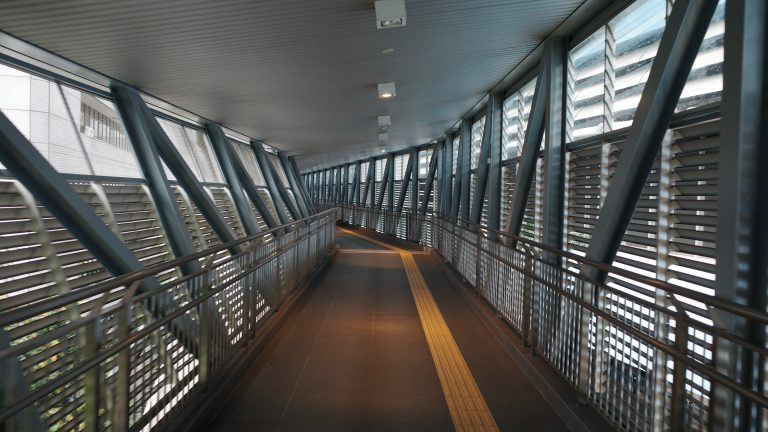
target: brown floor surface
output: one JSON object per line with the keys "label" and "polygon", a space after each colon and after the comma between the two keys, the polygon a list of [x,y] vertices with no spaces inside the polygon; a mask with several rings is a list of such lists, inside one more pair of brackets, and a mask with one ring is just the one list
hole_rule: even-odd
{"label": "brown floor surface", "polygon": [[[325,271],[312,283],[296,310],[243,379],[243,383],[214,420],[209,430],[218,431],[393,431],[397,430],[430,431],[454,430],[399,254],[340,253],[336,256]],[[501,430],[530,431],[567,430],[556,415],[485,327],[442,272],[437,258],[422,255],[415,258]],[[344,249],[382,249],[382,247],[337,230],[337,243]]]}

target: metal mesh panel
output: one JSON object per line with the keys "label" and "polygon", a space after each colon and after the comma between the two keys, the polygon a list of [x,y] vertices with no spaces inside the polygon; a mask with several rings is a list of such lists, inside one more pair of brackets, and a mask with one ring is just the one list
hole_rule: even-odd
{"label": "metal mesh panel", "polygon": [[536,84],[535,78],[524,85],[504,101],[502,117],[502,125],[503,129],[502,138],[502,160],[506,160],[517,157],[521,154]]}

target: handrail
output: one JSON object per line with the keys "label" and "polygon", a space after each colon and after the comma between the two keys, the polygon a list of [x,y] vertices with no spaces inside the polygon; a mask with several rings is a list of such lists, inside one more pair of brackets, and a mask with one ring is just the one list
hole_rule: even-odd
{"label": "handrail", "polygon": [[7,325],[21,320],[30,318],[40,313],[55,309],[105,292],[122,286],[126,286],[150,276],[158,274],[166,270],[175,268],[188,262],[216,254],[229,248],[263,238],[273,234],[277,237],[288,228],[309,224],[318,220],[326,218],[335,213],[336,209],[328,209],[309,217],[286,224],[246,237],[214,246],[196,253],[151,265],[139,270],[112,278],[107,280],[72,291],[46,298],[46,299],[3,312],[0,316],[0,326]]}
{"label": "handrail", "polygon": [[[628,278],[634,281],[666,291],[671,294],[682,296],[704,303],[708,303],[722,310],[754,320],[764,324],[768,324],[768,315],[758,309],[715,296],[711,296],[677,286],[665,281],[637,274],[625,269],[591,260],[583,256],[549,246],[539,242],[486,227],[482,225],[472,223],[463,219],[430,210],[427,215],[439,218],[450,223],[463,223],[471,230],[475,229],[480,230],[513,240],[531,247],[556,254],[560,257],[565,258],[596,269]],[[324,204],[342,208],[351,208],[362,209],[366,211],[378,211],[365,205],[359,207],[346,204],[320,202]],[[414,215],[413,210],[403,210],[404,215]],[[385,210],[378,210],[381,214],[395,213]],[[598,284],[598,282],[590,279],[592,283]]]}
{"label": "handrail", "polygon": [[[0,406],[0,425],[29,408],[37,406],[44,421],[50,427],[62,427],[63,422],[76,422],[74,427],[97,431],[104,422],[112,422],[117,430],[135,430],[169,419],[186,401],[183,397],[187,392],[204,390],[212,374],[226,368],[226,364],[243,353],[244,341],[252,337],[327,256],[333,241],[337,210],[331,209],[300,220],[176,259],[156,264],[137,271],[1,313],[0,325],[12,326],[29,322],[41,322],[73,304],[88,304],[88,311],[54,326],[35,329],[33,337],[18,338],[17,343],[0,348],[0,364],[33,358],[41,350],[62,349],[61,358],[53,361],[55,373],[34,371],[37,363],[25,366],[33,386]],[[206,259],[201,271],[170,280],[154,290],[136,293],[135,287],[143,278],[177,268],[187,261]],[[195,349],[191,350],[180,344],[166,328],[184,315],[194,317],[195,328],[188,336],[198,340]],[[163,308],[160,316],[149,316],[144,309],[166,293],[183,296],[180,301]],[[238,254],[220,255],[236,244],[251,244]],[[73,396],[61,400],[59,388],[75,388]],[[111,397],[113,404],[103,409],[102,400]],[[61,420],[62,413],[74,413],[71,419]],[[260,241],[271,235],[276,236],[272,242]],[[134,387],[134,382],[142,382],[141,387]]]}
{"label": "handrail", "polygon": [[[582,256],[546,245],[526,238],[496,230],[455,217],[433,211],[428,211],[427,215],[439,218],[450,223],[462,223],[472,231],[483,231],[518,242],[533,248],[537,248],[607,273],[619,275],[640,283],[660,289],[672,294],[683,296],[704,303],[708,303],[724,311],[745,317],[768,325],[768,314],[754,308],[715,296],[711,296],[698,292],[679,287],[668,282],[658,279],[636,274],[626,269],[594,261]],[[362,209],[366,211],[378,211],[368,206],[357,206],[328,202],[319,202],[323,204],[343,208],[351,208]],[[411,209],[403,210],[404,215],[415,215]],[[395,216],[394,212],[379,210],[382,214],[390,213]],[[598,282],[590,279],[591,282],[600,285]],[[421,214],[416,217],[423,217]]]}

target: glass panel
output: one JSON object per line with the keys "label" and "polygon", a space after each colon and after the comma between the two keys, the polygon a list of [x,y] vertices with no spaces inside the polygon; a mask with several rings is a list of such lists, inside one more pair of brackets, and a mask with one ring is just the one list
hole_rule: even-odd
{"label": "glass panel", "polygon": [[502,136],[502,156],[503,160],[511,159],[520,155],[522,149],[533,98],[535,91],[536,79],[533,79],[518,90],[505,100],[503,108],[503,124],[504,132]]}
{"label": "glass panel", "polygon": [[632,121],[659,45],[665,24],[666,12],[666,2],[662,0],[638,0],[623,11],[608,24],[609,34],[613,35],[615,42],[614,58],[613,62],[615,75],[614,89],[615,93],[613,104],[613,129],[629,126]]}
{"label": "glass panel", "polygon": [[572,109],[571,116],[572,128],[571,141],[603,133],[604,129],[604,112],[606,95],[605,88],[605,74],[606,70],[605,55],[606,35],[604,26],[597,31],[570,52],[570,77],[573,82],[573,94],[571,98]]}
{"label": "glass panel", "polygon": [[79,90],[60,85],[54,81],[29,74],[12,67],[0,64],[0,109],[58,172],[69,174],[141,178],[141,174],[126,134],[113,104],[109,101]]}
{"label": "glass panel", "polygon": [[471,146],[471,160],[470,169],[473,170],[477,168],[478,166],[481,149],[484,125],[485,121],[485,116],[472,125]]}
{"label": "glass panel", "polygon": [[693,66],[679,100],[676,110],[678,112],[720,101],[723,85],[724,38],[725,20],[725,0],[720,0],[712,19]]}

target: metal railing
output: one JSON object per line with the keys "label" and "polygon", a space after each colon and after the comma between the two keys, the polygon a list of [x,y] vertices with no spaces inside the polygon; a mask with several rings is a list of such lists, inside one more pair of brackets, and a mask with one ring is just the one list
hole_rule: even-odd
{"label": "metal railing", "polygon": [[[590,403],[618,429],[627,431],[712,430],[713,411],[724,408],[714,404],[715,392],[723,392],[716,400],[737,398],[757,411],[756,417],[765,419],[768,414],[768,395],[745,384],[737,377],[718,367],[714,360],[722,351],[765,360],[768,348],[756,345],[717,323],[738,322],[765,332],[768,324],[768,313],[612,266],[590,261],[579,255],[549,248],[542,244],[429,212],[423,215],[407,211],[400,213],[330,203],[324,205],[341,209],[340,219],[347,223],[429,246],[441,255],[523,339],[523,343],[544,359],[578,390],[584,402]],[[584,271],[590,267],[610,275],[605,283],[590,280]],[[633,291],[610,281],[622,278],[631,280],[647,290]]]}
{"label": "metal railing", "polygon": [[[3,391],[0,397],[0,421],[5,430],[113,430],[117,431],[150,430],[162,425],[195,394],[205,389],[217,372],[231,362],[280,305],[313,271],[330,249],[335,239],[336,210],[332,209],[290,224],[205,250],[196,254],[151,266],[142,270],[7,311],[0,315],[0,325],[13,336],[14,344],[0,341],[0,371]],[[143,280],[178,270],[189,261],[199,261],[203,271],[174,278],[155,289],[143,289]],[[40,365],[62,361],[55,373],[29,384],[28,379]],[[23,337],[13,332],[19,328],[36,329]],[[59,325],[62,313],[70,318]],[[15,373],[20,365],[25,374]],[[230,254],[236,247],[242,252]]]}

